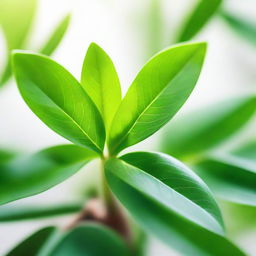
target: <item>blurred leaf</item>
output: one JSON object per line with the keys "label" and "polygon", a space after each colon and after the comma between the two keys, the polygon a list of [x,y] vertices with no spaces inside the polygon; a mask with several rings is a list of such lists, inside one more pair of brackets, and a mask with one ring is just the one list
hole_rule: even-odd
{"label": "blurred leaf", "polygon": [[231,154],[242,158],[243,159],[254,162],[256,165],[256,141],[254,140],[236,149]]}
{"label": "blurred leaf", "polygon": [[73,145],[64,145],[60,146],[57,146],[45,149],[35,154],[27,156],[19,156],[7,162],[0,165],[0,204],[2,204],[19,199],[40,193],[60,183],[77,172],[80,169],[89,161],[97,156],[95,153],[84,148]]}
{"label": "blurred leaf", "polygon": [[127,147],[135,144],[145,139],[157,131],[171,119],[186,101],[193,89],[198,79],[202,67],[206,49],[206,43],[191,43],[172,47],[159,53],[148,62],[139,73],[130,87],[115,116],[111,127],[109,143],[110,153],[115,154]]}
{"label": "blurred leaf", "polygon": [[15,157],[16,155],[17,154],[8,150],[2,149],[0,149],[0,163],[6,162],[6,161],[10,160],[10,159]]}
{"label": "blurred leaf", "polygon": [[50,37],[42,48],[39,52],[46,55],[51,55],[55,50],[58,46],[62,40],[67,30],[70,23],[70,19],[71,17],[69,13],[67,16],[65,16],[54,30],[52,33]]}
{"label": "blurred leaf", "polygon": [[86,256],[84,255],[93,256],[101,256],[105,255],[114,256],[126,256],[130,255],[126,246],[119,236],[111,230],[103,226],[95,224],[88,224],[81,226],[77,227],[64,235],[53,247],[49,247],[41,251],[39,255],[42,256]]}
{"label": "blurred leaf", "polygon": [[74,143],[91,149],[99,153],[103,150],[105,138],[105,133],[103,121],[96,107],[90,98],[85,92],[82,87],[70,73],[60,65],[45,56],[29,53],[24,53],[15,51],[13,55],[13,63],[15,76],[21,93],[24,99],[33,112],[48,126],[56,132]]}
{"label": "blurred leaf", "polygon": [[233,255],[245,255],[236,247],[223,236],[222,221],[218,207],[209,190],[205,184],[190,170],[180,162],[168,156],[162,154],[154,153],[137,152],[128,154],[120,158],[123,160],[111,159],[106,162],[106,176],[110,186],[117,197],[121,202],[129,211],[135,219],[143,228],[159,238],[185,255],[216,255],[220,256]]}
{"label": "blurred leaf", "polygon": [[200,32],[209,21],[215,13],[216,13],[222,2],[222,0],[198,0],[198,4],[196,6],[188,16],[185,20],[183,25],[176,40],[177,42],[181,42],[190,40],[191,39],[199,32]]}
{"label": "blurred leaf", "polygon": [[198,174],[209,186],[216,195],[222,199],[233,202],[247,205],[256,206],[256,164],[252,164],[244,160],[230,155],[224,156],[218,156],[207,159],[197,164],[195,170]]}
{"label": "blurred leaf", "polygon": [[42,205],[37,206],[33,205],[24,205],[20,206],[14,205],[5,205],[0,207],[0,222],[15,221],[21,221],[40,218],[47,218],[56,216],[61,215],[65,215],[75,213],[81,211],[83,207],[83,203],[81,202],[79,203],[62,204],[58,205],[48,205],[40,206]]}
{"label": "blurred leaf", "polygon": [[109,56],[97,45],[94,43],[92,43],[89,48],[85,57],[83,66],[82,71],[81,79],[81,83],[84,89],[94,102],[100,111],[105,122],[106,130],[108,131],[112,120],[121,101],[121,91],[119,79],[113,63]]}
{"label": "blurred leaf", "polygon": [[226,11],[222,10],[220,13],[220,15],[230,28],[239,36],[255,46],[256,46],[256,24],[251,23],[248,21],[234,15]]}
{"label": "blurred leaf", "polygon": [[256,108],[256,96],[230,100],[211,105],[205,108],[189,113],[182,118],[175,120],[163,134],[160,146],[162,151],[182,159],[194,157],[197,155],[204,153],[228,139],[232,135],[244,126],[251,118],[255,112]]}
{"label": "blurred leaf", "polygon": [[36,232],[27,238],[8,253],[7,252],[6,256],[37,256],[40,250],[43,246],[56,231],[56,228],[52,227],[46,227]]}
{"label": "blurred leaf", "polygon": [[163,18],[162,11],[162,1],[160,0],[150,0],[149,7],[147,13],[147,19],[146,28],[145,28],[148,35],[147,38],[148,49],[146,49],[148,52],[148,56],[151,56],[150,57],[159,51],[164,47],[162,47],[163,41],[162,43],[163,37],[162,31],[163,27],[163,23],[162,18]]}
{"label": "blurred leaf", "polygon": [[[6,41],[8,53],[9,52],[14,49],[19,49],[23,48],[27,38],[28,34],[31,29],[36,10],[37,0],[0,0],[0,24],[3,30]],[[4,84],[10,78],[11,74],[11,66],[10,62],[9,53],[8,54],[8,59],[0,80],[0,86]]]}

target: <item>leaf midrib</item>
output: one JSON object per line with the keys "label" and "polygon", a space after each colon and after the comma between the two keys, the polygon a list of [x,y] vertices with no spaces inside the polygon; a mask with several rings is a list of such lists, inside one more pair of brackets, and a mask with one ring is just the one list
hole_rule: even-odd
{"label": "leaf midrib", "polygon": [[[220,230],[224,231],[223,230],[223,227],[216,218],[215,216],[210,213],[205,209],[197,204],[193,201],[186,197],[182,194],[175,190],[174,188],[170,187],[163,182],[162,180],[158,179],[150,174],[139,168],[128,163],[123,160],[119,159],[120,160],[122,161],[124,165],[126,165],[130,166],[139,170],[146,175],[150,176],[152,179],[159,183],[163,186],[173,190],[174,191],[178,194],[182,196],[185,200],[187,200],[193,204],[194,206],[199,208],[219,226]],[[147,194],[142,190],[139,188],[134,186],[129,183],[124,181],[123,178],[121,178],[114,173],[116,177],[117,177],[121,180],[141,193],[148,198],[159,204],[159,202],[156,198],[151,195]],[[202,224],[198,223],[194,220],[190,218],[185,217],[184,215],[180,213],[176,210],[172,208],[171,209],[175,214],[178,214],[187,219],[191,222],[205,229],[209,230],[206,225],[203,226]],[[169,208],[166,204],[160,203],[164,208],[170,210],[170,207]],[[217,234],[222,235],[216,231],[214,227],[213,231],[211,228],[211,231]]]}
{"label": "leaf midrib", "polygon": [[[82,132],[96,148],[99,150],[98,153],[101,153],[102,151],[99,145],[95,143],[87,133],[87,132],[82,129],[82,128],[73,117],[72,117],[63,109],[47,94],[45,92],[41,87],[37,86],[36,86],[47,98],[57,106],[59,110],[67,116]],[[35,84],[37,83],[32,82]],[[85,93],[84,90],[83,93]],[[89,96],[88,97],[89,99]]]}
{"label": "leaf midrib", "polygon": [[190,55],[190,56],[186,62],[182,67],[173,77],[171,81],[169,81],[167,85],[163,88],[159,92],[155,97],[143,111],[139,115],[136,119],[135,121],[126,133],[118,143],[117,143],[113,146],[111,151],[114,152],[120,145],[128,136],[131,132],[132,130],[136,125],[138,121],[144,114],[155,102],[168,87],[168,84],[175,79],[187,64],[196,54],[200,48],[199,46],[198,49]]}

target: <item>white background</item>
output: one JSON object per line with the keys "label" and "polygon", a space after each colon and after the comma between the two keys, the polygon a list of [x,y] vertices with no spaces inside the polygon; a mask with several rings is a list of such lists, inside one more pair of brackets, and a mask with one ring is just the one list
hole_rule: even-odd
{"label": "white background", "polygon": [[[54,54],[53,58],[62,64],[79,79],[81,67],[86,50],[91,42],[96,42],[106,50],[114,61],[125,92],[146,59],[144,55],[147,43],[145,36],[146,22],[146,7],[149,1],[145,0],[64,0],[41,0],[37,20],[33,32],[33,37],[30,43],[34,48],[45,38],[52,28],[64,14],[71,11],[73,16],[70,28],[62,44]],[[256,49],[236,36],[220,19],[215,18],[195,40],[204,40],[209,42],[208,54],[204,68],[196,89],[184,107],[183,112],[195,107],[227,97],[255,91],[256,85]],[[30,111],[21,98],[13,80],[0,93],[0,146],[23,150],[31,152],[47,146],[65,142],[65,140],[50,130]],[[35,222],[29,222],[0,224],[0,256],[2,254],[25,236],[40,226],[50,223],[58,223],[63,224],[71,218],[63,218],[59,220]],[[86,170],[73,177],[68,181],[38,196],[22,200],[18,203],[53,203],[57,201],[71,200],[77,189],[72,193],[68,192],[79,179],[80,188],[87,181]],[[173,33],[176,26],[186,11],[190,9],[194,1],[190,0],[163,0],[163,14],[166,25],[165,32],[166,39]],[[249,19],[255,19],[256,7],[255,0],[231,0],[226,2],[225,6],[234,12]],[[255,244],[252,240],[256,230],[242,234],[238,239],[239,244],[252,254],[256,254]],[[174,255],[158,242],[154,242],[152,255]],[[147,140],[134,148],[147,149],[154,149],[154,140]],[[0,39],[0,51],[4,52],[4,40]],[[93,173],[94,164],[87,168]]]}

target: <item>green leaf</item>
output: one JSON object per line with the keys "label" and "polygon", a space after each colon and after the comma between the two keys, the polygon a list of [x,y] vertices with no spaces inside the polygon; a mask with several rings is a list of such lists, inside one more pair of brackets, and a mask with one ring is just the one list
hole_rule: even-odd
{"label": "green leaf", "polygon": [[191,39],[204,28],[204,27],[210,20],[212,18],[219,8],[222,2],[222,0],[198,0],[198,3],[192,11],[184,21],[184,23],[181,28],[178,36],[176,40],[177,42],[181,42],[190,40]]}
{"label": "green leaf", "polygon": [[65,215],[75,213],[81,211],[83,207],[83,203],[81,202],[79,203],[72,203],[68,204],[52,205],[20,205],[22,206],[16,205],[4,205],[0,207],[0,222],[19,221],[42,218],[47,218],[61,215]]}
{"label": "green leaf", "polygon": [[216,203],[206,185],[190,170],[180,162],[164,154],[154,153],[138,152],[128,154],[121,157],[121,159],[111,159],[106,162],[106,176],[111,189],[117,197],[142,227],[185,255],[245,255],[223,236],[222,219]]}
{"label": "green leaf", "polygon": [[6,162],[7,161],[15,157],[16,155],[17,154],[9,150],[1,149],[0,150],[0,163]]}
{"label": "green leaf", "polygon": [[146,38],[148,46],[146,48],[145,46],[147,55],[151,56],[156,53],[163,48],[163,30],[164,26],[163,23],[162,4],[162,0],[152,0],[148,1],[150,2],[147,10],[143,10],[145,14],[146,11],[146,26],[145,28],[147,37]]}
{"label": "green leaf", "polygon": [[118,256],[126,256],[130,255],[126,246],[119,236],[109,229],[103,226],[95,224],[86,224],[88,225],[79,226],[67,233],[52,248],[47,248],[47,250],[42,250],[39,256],[84,256],[86,255],[91,256],[101,256],[105,255]]}
{"label": "green leaf", "polygon": [[8,253],[7,252],[6,256],[28,256],[28,255],[32,256],[36,256],[45,243],[49,240],[51,236],[53,236],[56,231],[56,228],[52,227],[46,227],[36,232],[27,238],[13,249]]}
{"label": "green leaf", "polygon": [[256,96],[230,100],[211,105],[206,108],[189,113],[181,118],[174,121],[167,129],[163,135],[160,146],[161,151],[182,159],[190,159],[203,153],[219,145],[244,126],[251,118],[255,112],[256,108]]}
{"label": "green leaf", "polygon": [[70,19],[71,17],[69,13],[67,16],[65,16],[54,30],[49,38],[46,42],[45,44],[39,52],[46,55],[51,55],[55,50],[58,46],[62,40],[67,30],[70,23]]}
{"label": "green leaf", "polygon": [[195,168],[196,171],[201,177],[209,186],[216,195],[222,199],[228,201],[247,205],[256,206],[256,167],[256,163],[249,162],[245,159],[228,155],[225,156],[218,156],[207,159],[199,163]]}
{"label": "green leaf", "polygon": [[9,51],[16,49],[20,49],[24,48],[26,41],[32,25],[36,10],[37,0],[22,0],[24,1],[16,0],[0,0],[0,24],[2,28],[5,38],[7,46],[8,54],[8,59],[5,67],[3,72],[1,76],[0,86],[4,84],[10,78],[11,74],[11,67],[9,55]]}
{"label": "green leaf", "polygon": [[88,49],[87,53],[84,60],[81,77],[81,83],[84,89],[94,102],[102,115],[105,124],[107,132],[112,120],[121,101],[121,91],[119,79],[113,63],[110,58],[99,46],[94,43],[92,43]]}
{"label": "green leaf", "polygon": [[240,157],[248,161],[252,161],[252,162],[256,163],[256,141],[254,140],[247,143],[245,145],[241,146],[238,148],[232,151],[232,155],[233,155]]}
{"label": "green leaf", "polygon": [[175,46],[161,52],[155,56],[144,66],[135,79],[122,102],[114,118],[110,133],[109,145],[110,153],[114,155],[123,149],[139,142],[150,136],[158,130],[172,118],[185,102],[194,88],[200,73],[202,67],[206,49],[206,43],[193,43]]}
{"label": "green leaf", "polygon": [[253,45],[256,46],[256,25],[248,21],[234,15],[226,11],[222,10],[220,13],[220,15],[226,23],[237,35],[246,40]]}
{"label": "green leaf", "polygon": [[73,145],[62,145],[48,148],[32,155],[19,156],[4,163],[1,163],[0,168],[1,171],[0,176],[0,204],[2,204],[19,199],[40,193],[60,183],[74,174],[93,158],[97,157],[97,154],[84,148]]}
{"label": "green leaf", "polygon": [[33,112],[48,126],[56,132],[74,143],[80,145],[87,147],[99,153],[103,151],[105,139],[105,131],[103,122],[99,112],[92,101],[75,78],[63,67],[47,57],[35,54],[15,51],[13,55],[13,63],[15,76],[21,93],[24,99]]}

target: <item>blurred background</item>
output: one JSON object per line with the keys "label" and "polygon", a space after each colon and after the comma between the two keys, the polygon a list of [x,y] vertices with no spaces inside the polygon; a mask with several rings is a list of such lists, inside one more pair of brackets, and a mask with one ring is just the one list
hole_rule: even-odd
{"label": "blurred background", "polygon": [[[69,28],[62,42],[52,57],[69,70],[79,80],[82,65],[86,50],[91,42],[97,42],[111,57],[116,66],[122,85],[124,93],[146,60],[159,50],[172,44],[177,28],[186,14],[192,8],[196,1],[192,0],[158,0],[160,8],[156,10],[153,1],[145,0],[136,1],[132,0],[39,0],[36,22],[33,26],[29,43],[29,49],[34,49],[51,31],[54,25],[65,15],[70,12],[72,13],[72,20]],[[178,115],[181,115],[187,111],[231,96],[256,92],[256,45],[251,44],[234,33],[223,20],[215,16],[193,40],[209,42],[208,53],[201,77],[192,95]],[[5,148],[15,149],[18,151],[33,152],[48,146],[67,142],[48,128],[32,113],[21,98],[13,78],[0,91],[0,145]],[[71,201],[83,192],[83,186],[93,178],[92,174],[97,163],[93,163],[70,179],[54,188],[37,196],[22,200],[14,204],[33,203],[40,204]],[[66,217],[40,221],[0,223],[0,256],[31,232],[46,224],[64,224],[71,216]],[[255,24],[255,39],[256,37],[256,2],[252,0],[225,0],[224,8]],[[251,255],[256,255],[256,226],[248,225],[242,229],[237,225],[232,233],[233,239]],[[151,242],[151,255],[176,255],[156,240]],[[135,147],[141,149],[155,149],[156,134],[153,139],[146,140]],[[0,69],[7,57],[4,38],[0,33],[0,50],[1,54]],[[160,16],[160,20],[152,20],[152,12]],[[246,130],[245,136],[253,133],[253,126]],[[157,22],[161,22],[160,29],[153,27]],[[227,206],[232,210],[234,206]],[[256,210],[252,214],[256,217]],[[238,210],[235,215],[240,215]]]}

